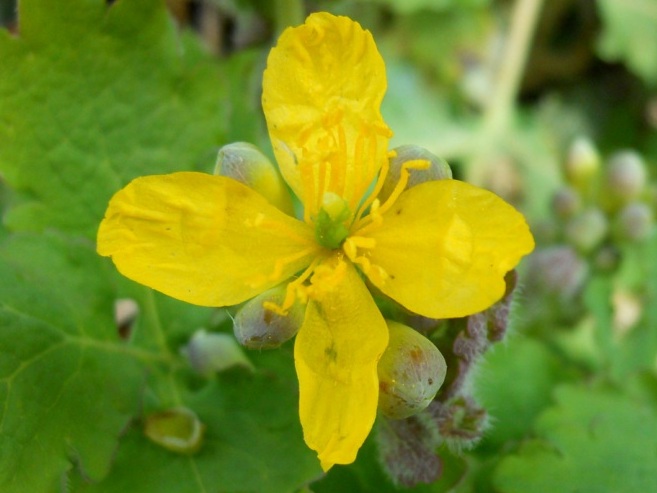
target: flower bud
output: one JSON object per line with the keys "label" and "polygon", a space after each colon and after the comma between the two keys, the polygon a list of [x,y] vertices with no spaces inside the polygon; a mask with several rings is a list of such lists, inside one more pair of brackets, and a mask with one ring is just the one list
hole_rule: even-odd
{"label": "flower bud", "polygon": [[234,366],[241,366],[252,370],[253,366],[244,354],[235,340],[231,335],[223,333],[208,333],[203,329],[199,329],[194,334],[187,345],[181,349],[181,353],[187,358],[192,368],[198,373],[205,376],[209,376],[213,373],[222,371]]}
{"label": "flower bud", "polygon": [[570,299],[581,290],[588,276],[589,270],[588,265],[571,246],[557,245],[538,250],[529,258],[527,279],[530,287],[534,287],[544,293],[557,295],[563,299]]}
{"label": "flower bud", "polygon": [[248,302],[239,310],[235,317],[233,327],[235,336],[242,345],[250,349],[272,349],[278,347],[291,338],[297,333],[303,322],[305,311],[305,306],[297,302],[288,310],[286,315],[281,315],[268,304],[282,305],[286,294],[286,285],[280,285],[259,295]]}
{"label": "flower bud", "polygon": [[293,207],[290,195],[283,180],[270,160],[254,145],[244,142],[236,142],[224,146],[219,150],[214,171],[214,175],[225,176],[234,179],[248,186],[259,193],[280,210],[288,214],[293,215]]}
{"label": "flower bud", "polygon": [[205,426],[193,411],[184,407],[179,407],[168,410],[151,414],[146,418],[144,426],[144,433],[150,440],[170,451],[182,454],[192,454],[198,451],[202,444],[205,430]]}
{"label": "flower bud", "polygon": [[379,408],[384,415],[393,419],[403,419],[418,413],[427,407],[431,402],[440,388],[446,376],[446,363],[442,354],[432,342],[418,332],[405,325],[391,321],[387,321],[389,332],[389,343],[378,364],[378,373],[380,390],[379,395]]}
{"label": "flower bud", "polygon": [[630,150],[619,151],[610,158],[606,169],[605,182],[608,192],[616,202],[625,203],[634,198],[638,197],[645,187],[647,180],[647,173],[645,164],[642,158],[637,152]]}
{"label": "flower bud", "polygon": [[567,241],[579,250],[583,252],[590,252],[600,244],[608,233],[608,221],[605,214],[600,210],[596,208],[589,208],[568,221],[565,228],[565,236]]}
{"label": "flower bud", "polygon": [[437,423],[441,435],[449,448],[456,452],[460,452],[464,449],[471,449],[482,437],[489,424],[488,413],[471,396],[459,395],[447,402],[433,402],[430,411]]}
{"label": "flower bud", "polygon": [[394,148],[395,156],[389,160],[389,169],[378,197],[381,202],[384,202],[392,193],[400,179],[402,167],[406,162],[423,160],[429,162],[429,167],[425,169],[417,169],[409,168],[409,178],[405,189],[408,189],[419,184],[429,181],[445,179],[452,179],[452,174],[451,169],[446,161],[436,156],[427,150],[419,146],[411,145],[406,145]]}
{"label": "flower bud", "polygon": [[615,230],[620,238],[635,241],[639,241],[644,239],[649,235],[652,230],[653,224],[653,212],[647,204],[640,202],[634,202],[625,206],[618,214],[615,221]]}
{"label": "flower bud", "polygon": [[600,167],[600,157],[598,152],[593,143],[587,138],[583,137],[579,137],[571,144],[565,164],[565,171],[568,181],[574,186],[579,187],[587,185],[597,173]]}
{"label": "flower bud", "polygon": [[573,216],[580,209],[582,201],[578,192],[574,189],[570,187],[560,187],[555,193],[552,200],[552,209],[556,215],[562,218],[567,218]]}

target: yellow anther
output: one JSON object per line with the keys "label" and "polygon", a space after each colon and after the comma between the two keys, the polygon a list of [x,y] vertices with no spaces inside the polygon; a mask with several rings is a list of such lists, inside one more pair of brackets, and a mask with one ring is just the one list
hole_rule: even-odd
{"label": "yellow anther", "polygon": [[324,263],[316,268],[311,279],[311,284],[308,286],[304,286],[306,294],[308,298],[317,298],[328,292],[335,290],[340,285],[344,278],[346,273],[346,263],[340,257],[336,263]]}
{"label": "yellow anther", "polygon": [[304,303],[308,300],[305,291],[307,287],[303,285],[305,282],[313,273],[318,265],[322,262],[324,258],[323,256],[318,256],[311,264],[299,277],[288,283],[286,290],[286,294],[282,304],[279,305],[273,302],[266,302],[262,305],[267,309],[270,310],[279,315],[283,316],[287,315],[288,311],[293,305],[297,301]]}

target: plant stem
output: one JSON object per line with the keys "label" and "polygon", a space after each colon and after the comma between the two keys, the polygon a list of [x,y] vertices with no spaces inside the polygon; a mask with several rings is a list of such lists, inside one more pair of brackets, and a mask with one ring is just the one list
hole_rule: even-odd
{"label": "plant stem", "polygon": [[[174,358],[168,346],[166,336],[161,321],[156,303],[154,292],[149,288],[144,288],[144,316],[146,324],[151,333],[154,342],[157,346],[159,351],[168,358]],[[169,395],[169,401],[167,404],[173,406],[180,406],[182,403],[182,399],[178,391],[174,377],[175,368],[170,365],[166,365],[162,370],[165,375],[166,381],[165,388],[167,388]]]}
{"label": "plant stem", "polygon": [[493,94],[484,116],[487,129],[492,135],[496,134],[496,129],[503,129],[508,127],[522,79],[527,58],[542,5],[543,0],[516,0],[511,14],[510,31],[506,42],[504,55],[496,83],[493,90]]}
{"label": "plant stem", "polygon": [[303,23],[305,16],[305,9],[303,0],[274,0],[274,9],[276,30],[279,35],[286,27],[299,25]]}

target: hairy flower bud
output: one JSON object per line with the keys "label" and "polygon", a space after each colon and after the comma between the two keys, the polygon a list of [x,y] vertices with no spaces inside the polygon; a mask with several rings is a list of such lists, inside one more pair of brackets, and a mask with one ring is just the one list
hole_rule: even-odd
{"label": "hairy flower bud", "polygon": [[410,188],[424,182],[452,178],[452,172],[447,162],[421,147],[413,145],[405,145],[394,149],[395,156],[389,160],[389,169],[381,189],[378,196],[382,203],[391,195],[401,176],[402,166],[406,163],[413,161],[427,161],[430,165],[425,169],[413,169],[412,167],[408,169],[409,177],[406,187],[406,189]]}
{"label": "hairy flower bud", "polygon": [[605,180],[606,187],[611,199],[615,199],[618,202],[624,203],[639,196],[646,184],[647,180],[647,173],[644,161],[638,153],[632,150],[624,150],[616,153],[610,158],[606,169]]}
{"label": "hairy flower bud", "polygon": [[561,187],[554,193],[552,200],[552,208],[556,215],[563,218],[567,218],[573,216],[580,209],[582,201],[578,192],[574,189],[570,187]]}
{"label": "hairy flower bud", "polygon": [[288,310],[287,314],[283,315],[276,311],[272,305],[281,306],[286,295],[286,285],[281,285],[265,292],[246,303],[236,314],[233,327],[235,336],[242,345],[250,349],[270,349],[278,347],[291,338],[297,333],[303,322],[305,310],[302,304],[296,303]]}
{"label": "hairy flower bud", "polygon": [[225,176],[234,179],[248,186],[258,192],[272,204],[284,212],[292,215],[293,211],[292,200],[283,180],[270,160],[254,145],[244,142],[235,142],[224,146],[219,150],[214,171],[214,175]]}
{"label": "hairy flower bud", "polygon": [[205,426],[193,411],[184,407],[179,407],[151,414],[147,416],[144,424],[144,433],[150,440],[170,451],[182,454],[192,454],[198,451],[202,444],[205,430]]}
{"label": "hairy flower bud", "polygon": [[557,245],[538,250],[530,259],[527,276],[529,287],[536,288],[542,293],[554,294],[563,299],[569,299],[581,290],[589,274],[588,264],[583,260],[571,246],[563,245]]}
{"label": "hairy flower bud", "polygon": [[596,208],[589,208],[571,219],[566,225],[565,232],[566,240],[572,245],[582,252],[590,252],[600,244],[608,233],[609,227],[606,215],[600,210]]}
{"label": "hairy flower bud", "polygon": [[593,143],[587,138],[583,137],[579,137],[571,144],[565,164],[565,171],[568,181],[574,186],[579,187],[586,186],[597,173],[600,167],[600,157],[598,152]]}
{"label": "hairy flower bud", "polygon": [[194,333],[188,344],[181,349],[181,353],[187,358],[191,366],[197,373],[207,376],[213,373],[225,370],[234,366],[240,366],[253,370],[253,366],[244,354],[242,350],[231,335],[223,333],[209,333],[202,328]]}
{"label": "hairy flower bud", "polygon": [[379,397],[379,408],[384,415],[393,419],[402,419],[416,414],[427,407],[433,399],[443,383],[446,373],[446,363],[442,354],[432,342],[418,332],[407,326],[393,321],[387,321],[389,332],[389,343],[378,364],[378,373],[380,390]]}
{"label": "hairy flower bud", "polygon": [[615,229],[620,238],[635,241],[639,241],[646,238],[652,230],[653,224],[653,214],[651,209],[647,204],[640,202],[634,202],[625,206],[618,214],[615,221]]}

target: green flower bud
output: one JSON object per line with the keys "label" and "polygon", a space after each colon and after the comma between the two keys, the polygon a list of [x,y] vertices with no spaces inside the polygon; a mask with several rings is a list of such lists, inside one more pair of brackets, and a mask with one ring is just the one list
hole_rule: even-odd
{"label": "green flower bud", "polygon": [[605,178],[605,184],[611,199],[621,203],[625,203],[639,196],[646,185],[647,179],[647,173],[645,164],[642,158],[637,152],[630,150],[626,150],[615,153],[609,160],[606,171]]}
{"label": "green flower bud", "polygon": [[405,325],[391,321],[387,321],[390,336],[389,343],[378,364],[379,391],[379,408],[384,415],[393,419],[403,419],[418,413],[427,407],[434,398],[444,381],[447,369],[444,357],[435,345],[429,340],[418,332]]}
{"label": "green flower bud", "polygon": [[583,252],[590,252],[602,242],[607,234],[609,229],[607,217],[602,211],[596,208],[589,208],[569,220],[565,228],[565,236],[567,241],[579,250]]}
{"label": "green flower bud", "polygon": [[280,285],[259,295],[248,302],[239,310],[235,317],[233,327],[235,336],[242,345],[250,349],[268,349],[277,348],[296,334],[303,323],[305,312],[305,306],[300,303],[296,303],[288,310],[286,315],[282,315],[273,307],[282,305],[286,295],[286,285]]}
{"label": "green flower bud", "polygon": [[201,375],[208,376],[216,372],[222,371],[234,366],[240,366],[253,370],[253,366],[235,340],[231,335],[223,333],[208,333],[203,328],[196,331],[186,346],[181,349],[181,353],[185,356],[194,370]]}
{"label": "green flower bud", "polygon": [[552,208],[556,215],[563,218],[567,218],[573,216],[580,209],[582,201],[579,193],[574,189],[570,187],[560,187],[555,193],[552,200]]}
{"label": "green flower bud", "polygon": [[281,177],[273,164],[258,148],[251,144],[243,142],[236,142],[224,146],[219,150],[214,171],[214,175],[225,176],[234,179],[248,186],[259,193],[275,206],[285,213],[293,215],[293,207],[290,195]]}
{"label": "green flower bud", "polygon": [[408,189],[419,184],[429,181],[445,179],[452,179],[452,174],[451,169],[445,160],[439,158],[427,150],[421,147],[413,145],[407,145],[398,147],[392,150],[397,154],[389,160],[389,170],[379,193],[378,197],[382,203],[391,195],[400,179],[402,167],[407,162],[420,160],[427,161],[430,166],[426,169],[409,169],[409,178],[405,189]]}
{"label": "green flower bud", "polygon": [[202,444],[205,430],[205,426],[193,411],[184,407],[179,407],[168,410],[151,414],[146,418],[144,426],[144,433],[150,440],[170,451],[181,454],[192,454],[198,451]]}
{"label": "green flower bud", "polygon": [[634,202],[625,206],[618,214],[615,221],[615,231],[620,238],[635,241],[640,241],[646,238],[652,230],[653,226],[653,212],[647,204],[640,202]]}
{"label": "green flower bud", "polygon": [[579,137],[571,144],[565,164],[565,171],[568,181],[574,186],[579,187],[586,186],[598,172],[600,168],[600,157],[598,152],[593,143],[587,138],[583,137]]}

